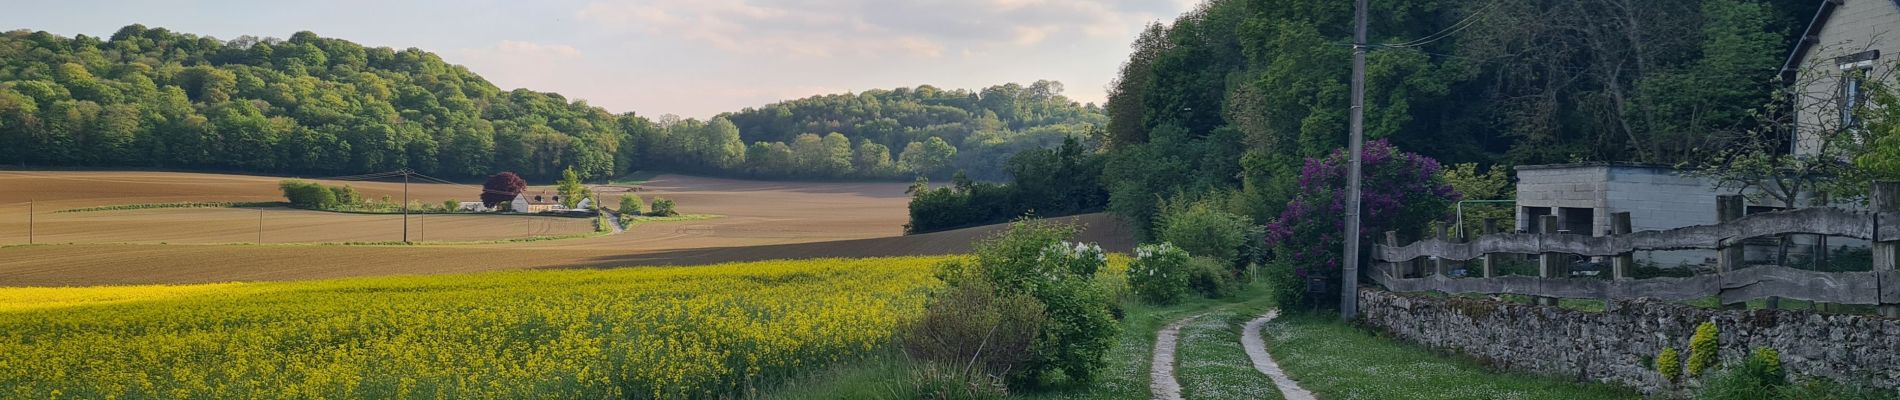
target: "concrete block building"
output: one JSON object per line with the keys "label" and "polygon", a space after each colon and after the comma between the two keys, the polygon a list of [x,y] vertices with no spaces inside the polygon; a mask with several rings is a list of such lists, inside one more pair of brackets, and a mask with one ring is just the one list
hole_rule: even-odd
{"label": "concrete block building", "polygon": [[[1611,228],[1611,213],[1630,212],[1633,231],[1660,230],[1717,223],[1716,196],[1723,193],[1705,179],[1689,175],[1670,167],[1646,164],[1597,162],[1585,163],[1520,166],[1516,168],[1517,178],[1516,228],[1525,232],[1541,232],[1541,216],[1556,215],[1560,231],[1574,234],[1607,235]],[[1716,256],[1714,251],[1671,251],[1667,252],[1644,252],[1634,255],[1637,259],[1663,266],[1702,264]]]}

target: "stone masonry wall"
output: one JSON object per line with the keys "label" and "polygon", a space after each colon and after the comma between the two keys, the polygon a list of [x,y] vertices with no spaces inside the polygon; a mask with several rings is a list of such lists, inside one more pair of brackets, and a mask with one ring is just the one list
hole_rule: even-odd
{"label": "stone masonry wall", "polygon": [[1859,315],[1825,315],[1802,311],[1768,310],[1713,310],[1646,300],[1617,300],[1613,311],[1599,313],[1485,300],[1425,297],[1365,288],[1359,295],[1363,322],[1392,335],[1430,348],[1460,352],[1503,368],[1630,386],[1652,394],[1677,390],[1653,370],[1653,359],[1665,346],[1678,348],[1686,361],[1688,343],[1697,324],[1712,320],[1720,327],[1720,361],[1724,364],[1739,362],[1752,347],[1764,346],[1779,350],[1785,370],[1792,374],[1817,376],[1889,389],[1900,389],[1900,320]]}

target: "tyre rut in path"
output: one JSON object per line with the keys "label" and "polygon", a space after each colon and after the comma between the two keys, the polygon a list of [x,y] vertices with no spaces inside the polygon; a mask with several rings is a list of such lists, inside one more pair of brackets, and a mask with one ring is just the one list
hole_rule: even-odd
{"label": "tyre rut in path", "polygon": [[1158,332],[1154,348],[1151,370],[1151,389],[1154,399],[1169,400],[1182,400],[1182,389],[1174,374],[1175,351],[1180,329],[1186,324],[1205,314],[1201,314],[1180,319],[1167,325]]}
{"label": "tyre rut in path", "polygon": [[1301,387],[1286,375],[1266,350],[1265,344],[1261,334],[1261,329],[1264,324],[1278,316],[1278,309],[1269,311],[1260,317],[1246,323],[1243,330],[1242,343],[1249,357],[1253,362],[1255,369],[1266,375],[1272,380],[1286,400],[1315,400],[1313,394]]}

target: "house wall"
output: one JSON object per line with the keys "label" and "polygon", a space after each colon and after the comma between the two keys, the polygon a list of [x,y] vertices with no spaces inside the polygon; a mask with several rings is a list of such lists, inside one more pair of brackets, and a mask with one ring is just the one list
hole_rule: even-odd
{"label": "house wall", "polygon": [[1599,232],[1608,225],[1607,213],[1602,212],[1606,202],[1608,166],[1525,166],[1517,168],[1518,182],[1517,187],[1517,214],[1516,229],[1529,230],[1533,224],[1524,209],[1528,207],[1547,208],[1583,208],[1595,210],[1590,232]]}
{"label": "house wall", "polygon": [[[1567,165],[1528,166],[1518,167],[1518,229],[1529,230],[1532,224],[1526,208],[1580,208],[1592,210],[1587,231],[1572,233],[1600,235],[1609,230],[1611,213],[1630,211],[1633,231],[1660,230],[1716,223],[1715,200],[1718,189],[1703,179],[1683,174],[1673,169],[1652,166],[1605,164],[1571,164]],[[1638,252],[1633,255],[1636,259],[1664,266],[1702,263],[1716,254],[1703,249],[1660,252]],[[1573,225],[1572,221],[1561,221],[1565,225]]]}
{"label": "house wall", "polygon": [[1795,151],[1799,154],[1816,154],[1820,141],[1815,132],[1839,127],[1839,92],[1841,88],[1840,70],[1834,58],[1869,50],[1879,50],[1881,54],[1871,75],[1895,82],[1895,61],[1900,58],[1900,6],[1893,0],[1844,0],[1831,14],[1818,33],[1818,40],[1800,62],[1801,77],[1796,80],[1802,95],[1795,96],[1799,139]]}
{"label": "house wall", "polygon": [[[1630,212],[1633,231],[1664,230],[1688,226],[1716,224],[1716,196],[1723,193],[1705,179],[1686,175],[1671,169],[1642,167],[1616,167],[1609,170],[1609,208],[1611,212]],[[1700,264],[1717,255],[1713,250],[1680,250],[1661,252],[1636,252],[1633,258],[1664,266],[1673,266],[1685,264]]]}

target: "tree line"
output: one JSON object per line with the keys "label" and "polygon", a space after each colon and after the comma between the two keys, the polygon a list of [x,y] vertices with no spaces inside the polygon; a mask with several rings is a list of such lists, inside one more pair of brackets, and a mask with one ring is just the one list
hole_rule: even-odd
{"label": "tree line", "polygon": [[[1722,139],[1758,127],[1757,114],[1771,104],[1777,72],[1817,3],[1792,0],[1470,0],[1466,1],[1383,1],[1371,3],[1365,129],[1368,140],[1384,139],[1397,147],[1451,164],[1474,163],[1493,170],[1518,165],[1586,161],[1629,161],[1664,164],[1695,163],[1723,146]],[[1107,112],[1104,177],[1111,210],[1146,226],[1164,199],[1179,196],[1215,197],[1230,211],[1264,225],[1280,215],[1298,191],[1302,169],[1346,144],[1353,3],[1276,0],[1213,0],[1168,23],[1151,25],[1139,36],[1110,89]]]}
{"label": "tree line", "polygon": [[946,176],[960,168],[985,177],[1000,176],[1000,159],[1023,149],[1054,146],[1064,138],[1085,135],[1107,121],[1100,108],[1062,98],[1060,83],[1004,84],[974,92],[921,87],[813,97],[729,113],[702,122],[669,115],[653,119],[630,112],[617,114],[555,93],[501,89],[471,71],[423,50],[369,47],[304,31],[283,39],[243,36],[230,41],[131,24],[107,38],[20,30],[0,34],[0,164],[44,166],[144,167],[328,174],[355,174],[407,168],[431,175],[477,177],[510,170],[531,178],[553,178],[570,166],[587,179],[615,176],[639,169],[670,169],[730,175],[797,178],[899,178],[913,175]]}

